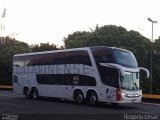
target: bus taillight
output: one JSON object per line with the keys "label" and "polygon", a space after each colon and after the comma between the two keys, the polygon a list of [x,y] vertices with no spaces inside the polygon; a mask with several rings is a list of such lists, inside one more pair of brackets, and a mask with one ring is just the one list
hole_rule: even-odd
{"label": "bus taillight", "polygon": [[121,101],[122,99],[122,92],[120,88],[117,88],[116,91],[116,101]]}

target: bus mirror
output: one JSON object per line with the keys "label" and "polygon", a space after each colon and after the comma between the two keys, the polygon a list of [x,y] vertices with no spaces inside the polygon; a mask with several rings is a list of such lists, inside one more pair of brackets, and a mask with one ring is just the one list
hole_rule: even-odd
{"label": "bus mirror", "polygon": [[145,71],[147,74],[147,78],[149,78],[150,74],[148,70],[148,69],[141,67],[139,67],[139,69]]}
{"label": "bus mirror", "polygon": [[121,75],[121,76],[125,76],[125,72],[124,69],[120,69]]}

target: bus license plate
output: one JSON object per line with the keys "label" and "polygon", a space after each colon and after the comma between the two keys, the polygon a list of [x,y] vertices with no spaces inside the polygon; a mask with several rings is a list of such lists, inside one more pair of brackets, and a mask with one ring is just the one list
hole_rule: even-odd
{"label": "bus license plate", "polygon": [[136,100],[137,99],[132,99],[131,102],[135,102]]}

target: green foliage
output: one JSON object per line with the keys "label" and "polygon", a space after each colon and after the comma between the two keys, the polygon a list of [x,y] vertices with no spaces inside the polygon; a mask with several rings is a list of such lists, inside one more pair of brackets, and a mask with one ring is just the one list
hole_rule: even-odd
{"label": "green foliage", "polygon": [[[68,37],[63,39],[65,46],[65,48],[72,48],[81,47],[85,45],[85,44],[82,43],[85,42],[85,39],[89,39],[88,38],[90,34],[89,32],[84,32],[86,31],[81,32],[77,31],[77,32],[72,33],[74,34],[69,34]],[[92,42],[91,40],[90,42]]]}
{"label": "green foliage", "polygon": [[[8,80],[10,79],[10,83],[11,83],[12,73],[12,68],[13,56],[16,54],[22,53],[31,52],[31,50],[28,45],[27,43],[26,45],[26,43],[14,40],[14,41],[11,39],[7,37],[6,37],[6,41],[4,43],[0,44],[0,49],[1,47],[0,54],[0,76],[1,80],[0,78],[0,83],[7,83],[5,82],[1,82],[5,80],[9,81]],[[4,39],[5,41],[5,38],[3,38]]]}
{"label": "green foliage", "polygon": [[45,51],[58,50],[58,49],[57,45],[53,44],[50,45],[49,43],[42,43],[34,45],[32,47],[32,52],[36,52]]}
{"label": "green foliage", "polygon": [[153,89],[154,87],[153,92],[156,93],[160,94],[160,36],[158,39],[157,38],[153,44]]}

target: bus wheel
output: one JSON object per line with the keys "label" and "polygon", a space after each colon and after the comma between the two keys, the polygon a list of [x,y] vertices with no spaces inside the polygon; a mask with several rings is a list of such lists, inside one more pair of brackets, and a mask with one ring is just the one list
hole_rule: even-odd
{"label": "bus wheel", "polygon": [[97,105],[98,101],[98,98],[96,93],[95,92],[91,92],[89,98],[89,103],[93,106]]}
{"label": "bus wheel", "polygon": [[39,94],[37,88],[33,88],[32,93],[32,98],[36,100],[37,99],[39,98]]}
{"label": "bus wheel", "polygon": [[29,99],[30,97],[30,92],[29,88],[24,88],[24,92],[25,98]]}
{"label": "bus wheel", "polygon": [[84,101],[84,97],[82,92],[80,91],[78,91],[74,94],[76,94],[75,97],[76,101],[78,104],[82,104]]}

